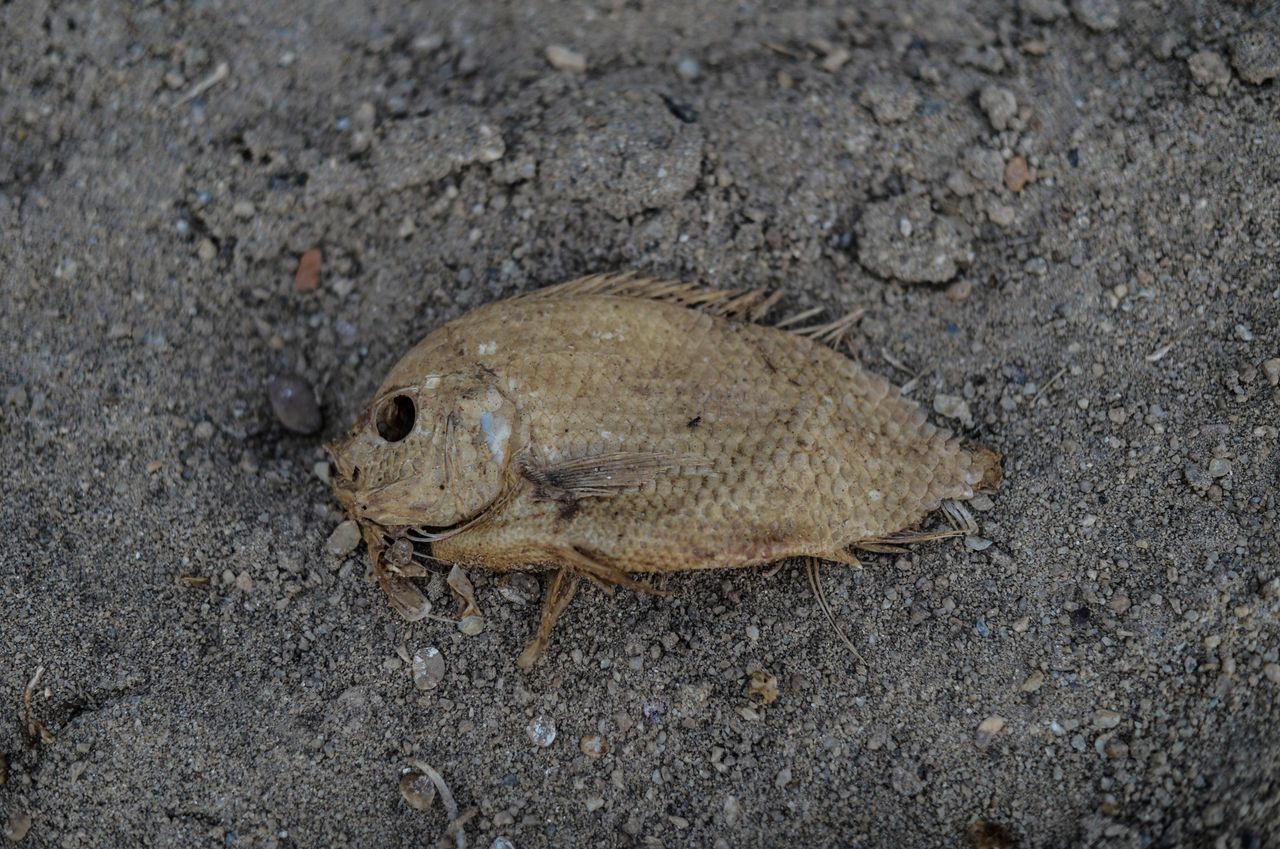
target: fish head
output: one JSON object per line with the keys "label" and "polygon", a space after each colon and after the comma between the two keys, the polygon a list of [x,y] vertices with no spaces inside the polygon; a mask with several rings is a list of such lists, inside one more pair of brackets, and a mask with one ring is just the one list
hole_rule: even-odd
{"label": "fish head", "polygon": [[492,372],[470,372],[427,376],[405,382],[395,372],[357,419],[348,434],[326,446],[332,465],[331,484],[345,512],[363,526],[373,525],[392,532],[393,537],[408,529],[421,539],[440,538],[482,516],[504,493],[515,453],[521,448],[519,413]]}

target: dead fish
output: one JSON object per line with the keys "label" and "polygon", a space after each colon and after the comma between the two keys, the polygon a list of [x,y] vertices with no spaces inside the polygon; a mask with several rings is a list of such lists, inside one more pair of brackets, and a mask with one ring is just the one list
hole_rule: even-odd
{"label": "dead fish", "polygon": [[[998,456],[929,423],[924,411],[887,382],[826,345],[842,336],[857,316],[797,331],[759,323],[779,296],[761,290],[729,291],[624,275],[596,275],[483,306],[433,331],[395,365],[348,435],[328,445],[336,498],[362,531],[375,572],[393,607],[409,621],[427,615],[431,606],[412,582],[430,561],[492,570],[553,569],[536,635],[518,661],[526,669],[544,652],[553,626],[583,577],[610,592],[614,586],[650,589],[630,574],[755,566],[801,555],[856,566],[858,551],[896,551],[906,544],[967,533],[971,526],[924,530],[919,523],[940,507],[964,526],[962,500],[995,488],[1001,476]],[[400,546],[401,557],[387,558],[391,546]]]}

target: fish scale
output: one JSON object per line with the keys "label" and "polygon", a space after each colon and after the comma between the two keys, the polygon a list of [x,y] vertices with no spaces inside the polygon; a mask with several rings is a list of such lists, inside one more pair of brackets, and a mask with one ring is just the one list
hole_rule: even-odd
{"label": "fish scale", "polygon": [[[855,563],[857,550],[949,535],[911,530],[945,501],[966,499],[999,479],[995,453],[966,446],[883,379],[806,334],[746,321],[765,295],[731,293],[621,276],[588,278],[488,305],[437,328],[396,364],[348,436],[330,446],[339,501],[361,526],[379,575],[398,609],[412,618],[416,589],[378,562],[383,547],[405,533],[430,542],[432,558],[486,569],[556,568],[538,637],[521,662],[536,658],[579,576],[604,584],[633,584],[626,574],[753,566],[799,555]],[[407,478],[398,472],[407,463],[421,470]]]}

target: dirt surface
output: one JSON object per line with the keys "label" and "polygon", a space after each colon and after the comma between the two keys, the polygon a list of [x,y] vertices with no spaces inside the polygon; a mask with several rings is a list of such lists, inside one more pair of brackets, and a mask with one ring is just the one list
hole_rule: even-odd
{"label": "dirt surface", "polygon": [[[21,0],[0,5],[0,752],[0,827],[24,846],[425,846],[446,829],[444,807],[410,808],[397,787],[408,757],[436,766],[470,819],[469,846],[1176,846],[1280,846],[1280,270],[1280,12],[1274,4],[1100,0],[832,5],[644,3],[68,3]],[[865,571],[826,567],[825,590],[865,662],[852,658],[823,619],[800,569],[672,577],[673,599],[580,592],[544,664],[523,675],[514,660],[535,626],[536,604],[473,574],[487,629],[474,637],[442,621],[399,622],[369,578],[362,551],[328,553],[340,515],[323,479],[320,440],[284,431],[267,401],[267,378],[294,371],[317,388],[329,437],[345,427],[398,356],[438,323],[494,298],[590,272],[624,269],[719,285],[772,285],[787,292],[779,311],[868,309],[851,340],[855,357],[1006,458],[1006,485],[978,514],[981,536],[866,557]],[[418,690],[405,660],[434,645],[445,663],[438,687]],[[432,579],[437,610],[454,611],[442,578]]]}

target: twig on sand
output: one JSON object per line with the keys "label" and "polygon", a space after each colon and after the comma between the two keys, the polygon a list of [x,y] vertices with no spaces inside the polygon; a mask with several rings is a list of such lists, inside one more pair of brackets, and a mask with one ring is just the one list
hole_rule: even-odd
{"label": "twig on sand", "polygon": [[190,90],[172,104],[171,108],[176,108],[200,96],[215,85],[226,79],[229,75],[229,64],[225,61],[218,64],[213,72],[208,76],[194,85]]}
{"label": "twig on sand", "polygon": [[479,810],[472,808],[460,814],[456,801],[440,773],[435,768],[423,761],[416,759],[410,759],[409,763],[415,769],[428,776],[435,786],[448,818],[448,826],[437,842],[437,846],[447,849],[449,843],[453,842],[457,849],[465,849],[466,845],[464,826]]}

